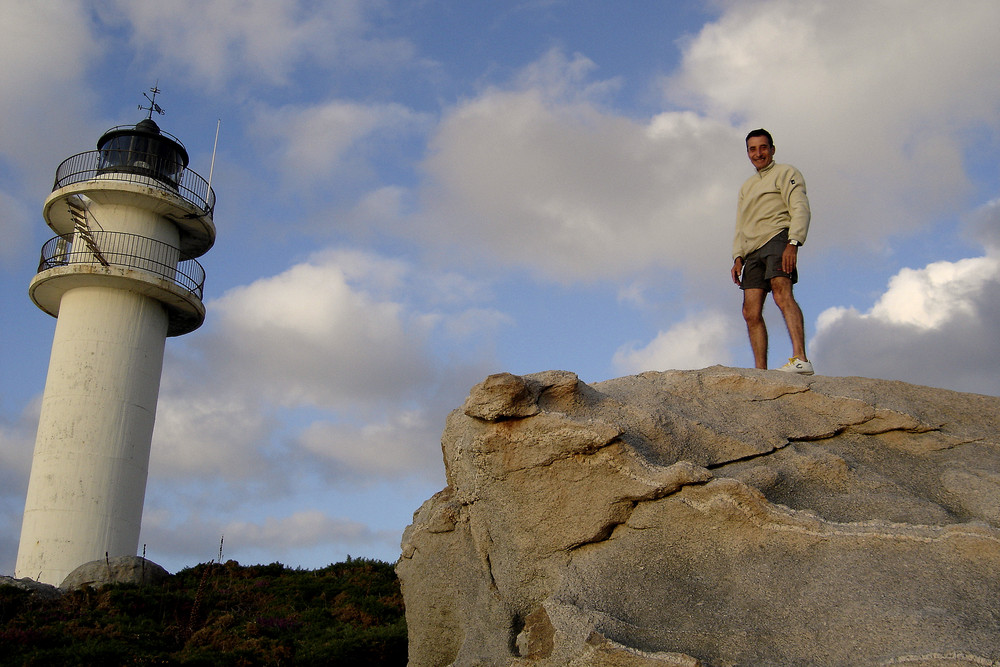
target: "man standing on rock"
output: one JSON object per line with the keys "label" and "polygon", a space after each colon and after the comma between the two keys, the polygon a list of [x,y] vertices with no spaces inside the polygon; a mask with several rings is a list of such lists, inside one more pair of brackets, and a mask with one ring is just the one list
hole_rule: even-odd
{"label": "man standing on rock", "polygon": [[803,314],[793,295],[793,285],[797,280],[797,255],[806,238],[811,215],[803,176],[794,166],[774,163],[775,148],[770,133],[763,129],[750,131],[746,138],[747,155],[757,172],[742,185],[739,195],[731,274],[734,283],[743,290],[743,314],[747,327],[756,368],[767,369],[768,334],[763,317],[764,302],[769,291],[782,313],[791,339],[793,356],[778,370],[812,376],[814,370],[806,355]]}

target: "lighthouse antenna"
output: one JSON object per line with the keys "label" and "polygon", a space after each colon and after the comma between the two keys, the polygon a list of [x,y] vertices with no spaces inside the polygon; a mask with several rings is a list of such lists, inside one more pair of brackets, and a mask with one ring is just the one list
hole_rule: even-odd
{"label": "lighthouse antenna", "polygon": [[219,131],[221,124],[221,118],[217,120],[217,126],[210,168],[208,179],[208,185],[210,191],[211,189],[215,162],[219,135]]}

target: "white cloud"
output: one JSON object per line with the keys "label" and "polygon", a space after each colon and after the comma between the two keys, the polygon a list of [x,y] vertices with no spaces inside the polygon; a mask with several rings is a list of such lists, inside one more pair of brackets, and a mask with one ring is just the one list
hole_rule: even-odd
{"label": "white cloud", "polygon": [[[93,25],[82,2],[28,3],[15,0],[1,0],[0,8],[4,21],[4,39],[0,41],[0,61],[5,65],[0,70],[0,116],[5,120],[0,126],[0,152],[16,157],[20,167],[30,164],[53,137],[60,140],[79,136],[79,119],[96,99],[86,82],[87,65],[101,55],[101,48],[92,31]],[[52,164],[45,164],[46,171]]]}
{"label": "white cloud", "polygon": [[869,317],[895,324],[909,324],[922,329],[938,328],[947,322],[974,317],[977,300],[985,285],[996,280],[998,273],[998,262],[991,257],[968,258],[955,262],[936,262],[918,270],[905,268],[891,279],[887,290],[871,310]]}
{"label": "white cloud", "polygon": [[238,521],[229,523],[223,527],[223,533],[230,544],[239,544],[244,547],[255,547],[281,551],[298,548],[334,543],[345,540],[355,542],[377,539],[376,534],[364,523],[330,517],[318,510],[304,510],[285,517],[267,517],[261,522],[250,522]]}
{"label": "white cloud", "polygon": [[591,76],[598,68],[595,63],[583,55],[578,53],[569,58],[559,49],[551,49],[536,61],[530,64],[517,74],[514,85],[515,89],[539,91],[551,100],[588,104],[601,101],[618,89],[622,83],[619,77],[607,80],[591,80]]}
{"label": "white cloud", "polygon": [[276,144],[276,161],[285,178],[302,188],[315,188],[316,184],[336,177],[354,176],[345,172],[347,166],[368,171],[367,163],[353,158],[369,155],[374,151],[373,146],[386,144],[390,138],[410,133],[426,124],[427,118],[398,104],[384,104],[368,105],[345,101],[333,100],[318,105],[302,107],[287,106],[277,109],[262,109],[258,111],[253,127],[254,134],[263,138],[267,143]]}
{"label": "white cloud", "polygon": [[[410,193],[408,189],[394,185],[383,185],[361,195],[348,210],[337,213],[337,229],[352,232],[356,237],[369,240],[381,229],[394,229],[406,216],[405,211]],[[324,209],[322,215],[316,220],[314,227],[318,229],[329,229],[329,210]]]}
{"label": "white cloud", "polygon": [[293,266],[282,273],[230,291],[208,305],[217,324],[198,339],[198,344],[224,378],[223,386],[280,405],[343,408],[349,405],[363,405],[373,400],[398,400],[429,380],[432,372],[425,347],[428,333],[417,316],[399,300],[399,272],[405,270],[400,263],[360,253],[343,252]]}
{"label": "white cloud", "polygon": [[298,446],[310,454],[328,470],[331,478],[358,481],[419,476],[427,478],[437,477],[441,468],[440,433],[443,428],[443,413],[434,413],[433,418],[424,410],[402,410],[379,422],[373,420],[360,426],[318,421],[303,430],[298,440]]}
{"label": "white cloud", "polygon": [[218,393],[196,390],[176,377],[179,369],[175,368],[168,371],[158,405],[149,467],[157,476],[175,479],[223,479],[236,484],[255,477],[265,477],[279,466],[280,460],[268,452],[268,444],[277,427],[275,420],[259,402],[247,400],[242,392]]}
{"label": "white cloud", "polygon": [[[775,113],[781,121],[790,121],[808,109],[824,121],[846,111],[850,118],[824,130],[824,135],[856,120],[866,111],[879,131],[889,126],[893,117],[902,123],[902,132],[908,135],[925,119],[958,114],[956,121],[980,120],[995,109],[999,76],[986,54],[1000,49],[991,36],[1000,14],[998,5],[973,0],[959,0],[947,5],[931,2],[898,3],[891,0],[751,0],[731,4],[719,21],[708,24],[686,45],[681,72],[670,82],[677,88],[670,94],[696,101],[716,115],[744,117]],[[960,95],[979,82],[982,94],[971,97]],[[855,129],[867,135],[873,129],[865,123]],[[803,117],[796,125],[815,121]]]}
{"label": "white cloud", "polygon": [[825,374],[899,379],[915,383],[981,393],[1000,394],[1000,379],[996,371],[996,360],[1000,358],[1000,288],[1000,258],[990,255],[954,262],[935,262],[921,269],[904,269],[891,279],[885,293],[866,314],[847,307],[830,308],[820,314],[812,346],[818,369]]}
{"label": "white cloud", "polygon": [[489,368],[495,326],[509,321],[503,313],[477,305],[490,298],[487,290],[468,278],[454,274],[419,271],[405,262],[358,251],[334,249],[323,251],[281,273],[232,290],[207,305],[212,320],[185,346],[170,348],[158,408],[151,471],[159,478],[215,480],[233,493],[240,485],[255,484],[270,493],[284,493],[293,484],[288,476],[304,462],[328,478],[431,477],[438,469],[427,461],[435,456],[445,415]]}
{"label": "white cloud", "polygon": [[598,280],[664,267],[701,274],[709,264],[727,263],[736,185],[743,175],[738,136],[725,124],[707,120],[690,113],[665,113],[641,122],[602,109],[599,99],[604,86],[580,80],[589,69],[578,62],[550,54],[520,77],[511,90],[491,89],[448,112],[432,139],[425,167],[428,179],[422,194],[425,210],[412,228],[423,242],[435,242],[468,261],[527,267],[534,273],[563,283]]}
{"label": "white cloud", "polygon": [[642,284],[638,282],[632,282],[618,289],[617,298],[619,302],[630,304],[637,308],[643,308],[647,307],[646,287]]}
{"label": "white cloud", "polygon": [[655,338],[643,347],[637,348],[634,344],[626,345],[616,351],[613,361],[615,367],[621,374],[634,374],[649,370],[695,369],[717,364],[728,364],[731,358],[729,350],[735,339],[733,319],[719,312],[704,312],[679,323],[664,331],[659,332]]}
{"label": "white cloud", "polygon": [[304,64],[319,64],[325,67],[342,66],[365,66],[407,63],[413,56],[412,46],[403,40],[385,40],[372,35],[368,17],[379,4],[357,0],[337,0],[333,2],[274,2],[270,0],[177,0],[170,2],[151,0],[116,0],[104,8],[102,18],[110,24],[127,22],[133,47],[141,54],[151,54],[154,69],[175,72],[178,78],[193,80],[217,90],[237,79],[247,78],[273,85],[288,85],[297,66]]}
{"label": "white cloud", "polygon": [[37,206],[47,193],[55,166],[78,149],[80,138],[93,131],[88,125],[87,118],[97,98],[87,79],[88,65],[99,59],[102,50],[92,31],[93,26],[82,2],[36,3],[0,0],[4,35],[0,42],[0,117],[0,235],[3,239],[0,260],[3,264],[14,263],[17,257],[29,254],[27,247],[37,220]]}
{"label": "white cloud", "polygon": [[878,321],[886,324],[906,326],[917,332],[938,329],[947,324],[976,318],[982,298],[988,287],[1000,277],[1000,261],[993,257],[966,258],[955,262],[935,262],[921,269],[905,268],[891,278],[886,291],[866,314],[839,307],[826,310],[818,317],[819,335],[824,329],[835,326],[843,318]]}

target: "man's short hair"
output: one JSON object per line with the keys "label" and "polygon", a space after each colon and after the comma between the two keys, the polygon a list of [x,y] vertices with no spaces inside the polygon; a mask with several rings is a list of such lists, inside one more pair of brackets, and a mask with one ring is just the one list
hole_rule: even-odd
{"label": "man's short hair", "polygon": [[761,128],[752,131],[748,133],[744,142],[748,143],[750,138],[764,136],[762,137],[766,137],[769,146],[774,147],[773,139],[771,135],[766,129]]}

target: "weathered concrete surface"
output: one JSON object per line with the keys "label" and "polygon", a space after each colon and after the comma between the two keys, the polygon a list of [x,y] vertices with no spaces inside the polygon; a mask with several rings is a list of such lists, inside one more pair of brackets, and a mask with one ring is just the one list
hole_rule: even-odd
{"label": "weathered concrete surface", "polygon": [[567,372],[492,376],[473,389],[464,406],[449,416],[442,441],[448,486],[423,504],[404,535],[398,571],[406,603],[411,665],[993,665],[1000,661],[1000,399],[879,380],[791,376],[784,373],[715,367],[704,370],[646,373],[587,386]]}

